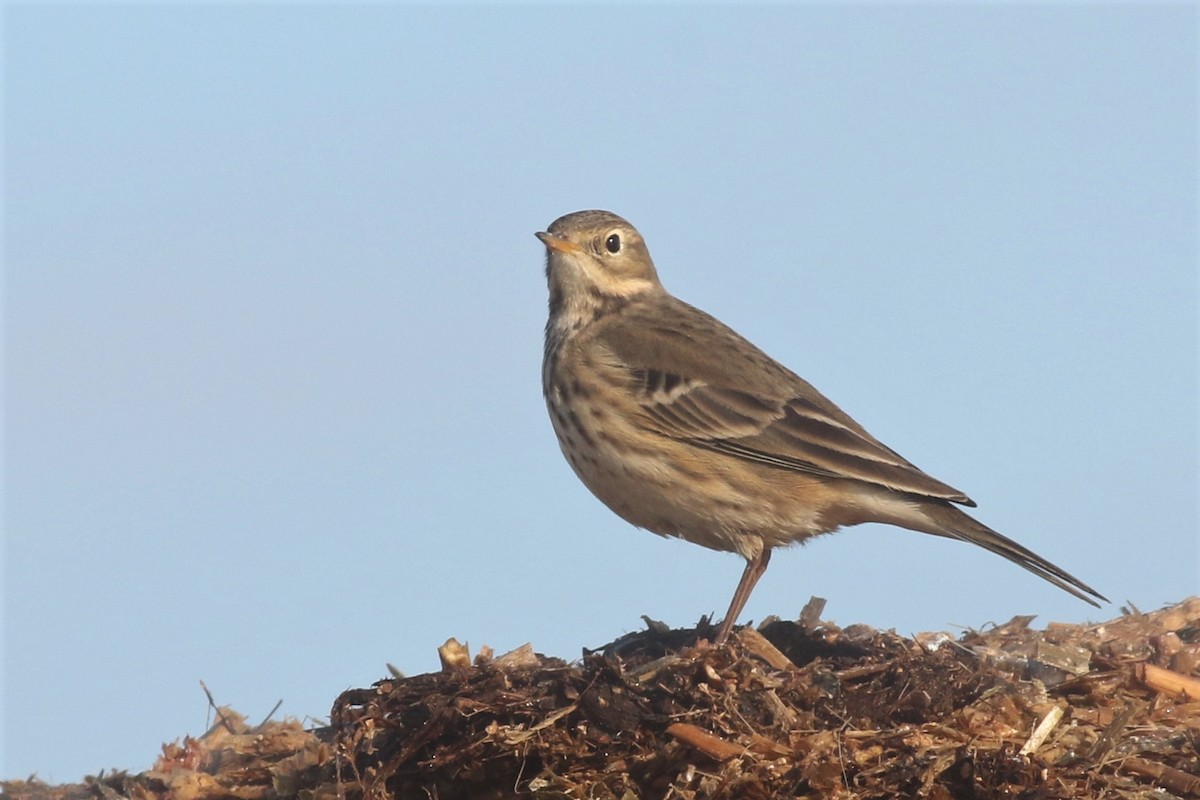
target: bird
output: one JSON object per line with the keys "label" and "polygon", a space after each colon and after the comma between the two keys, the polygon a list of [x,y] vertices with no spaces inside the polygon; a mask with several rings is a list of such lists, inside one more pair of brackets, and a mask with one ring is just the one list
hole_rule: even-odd
{"label": "bird", "polygon": [[773,550],[862,523],[875,522],[971,543],[1011,561],[1097,608],[1104,596],[1069,573],[961,510],[977,504],[961,491],[925,473],[883,443],[810,384],[716,318],[676,298],[664,288],[641,233],[625,219],[609,211],[587,210],[565,214],[535,236],[545,245],[549,313],[545,329],[542,380],[544,398],[561,451],[581,482],[612,511],[636,527],[744,557],[746,565],[713,644],[724,644],[751,593],[767,567]]}

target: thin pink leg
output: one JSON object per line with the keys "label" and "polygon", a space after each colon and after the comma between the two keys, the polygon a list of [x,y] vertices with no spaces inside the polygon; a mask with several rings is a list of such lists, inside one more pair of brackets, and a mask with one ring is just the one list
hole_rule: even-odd
{"label": "thin pink leg", "polygon": [[725,642],[757,582],[765,572],[772,552],[770,548],[764,548],[758,556],[747,560],[747,564],[733,597],[727,613],[718,631],[714,644],[718,646]]}

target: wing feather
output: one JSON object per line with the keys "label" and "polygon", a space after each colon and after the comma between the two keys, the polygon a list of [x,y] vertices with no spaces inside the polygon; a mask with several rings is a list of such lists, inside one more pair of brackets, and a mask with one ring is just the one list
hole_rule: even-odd
{"label": "wing feather", "polygon": [[687,317],[698,321],[692,329],[664,328],[651,319],[610,326],[599,337],[629,376],[629,386],[643,410],[646,422],[655,432],[699,447],[768,466],[827,477],[861,481],[908,493],[975,505],[964,493],[928,475],[882,443],[804,380],[788,371],[720,322],[688,305]]}

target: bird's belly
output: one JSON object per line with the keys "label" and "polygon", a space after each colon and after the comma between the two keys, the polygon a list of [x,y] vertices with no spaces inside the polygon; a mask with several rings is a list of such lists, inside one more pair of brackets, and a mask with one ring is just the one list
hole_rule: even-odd
{"label": "bird's belly", "polygon": [[[750,558],[764,548],[790,544],[832,529],[821,525],[821,504],[802,490],[806,479],[725,456],[639,428],[616,409],[605,410],[556,402],[561,399],[548,394],[547,403],[561,450],[579,478],[597,498],[628,522],[664,536],[676,536],[712,549],[735,552]],[[792,493],[790,483],[797,483],[800,490]]]}

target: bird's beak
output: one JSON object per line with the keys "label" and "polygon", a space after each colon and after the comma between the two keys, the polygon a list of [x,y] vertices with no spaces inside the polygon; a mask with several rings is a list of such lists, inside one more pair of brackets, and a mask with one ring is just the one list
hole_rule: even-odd
{"label": "bird's beak", "polygon": [[559,236],[546,232],[538,232],[534,235],[542,241],[545,246],[550,250],[566,253],[578,253],[583,252],[581,248],[575,244]]}

